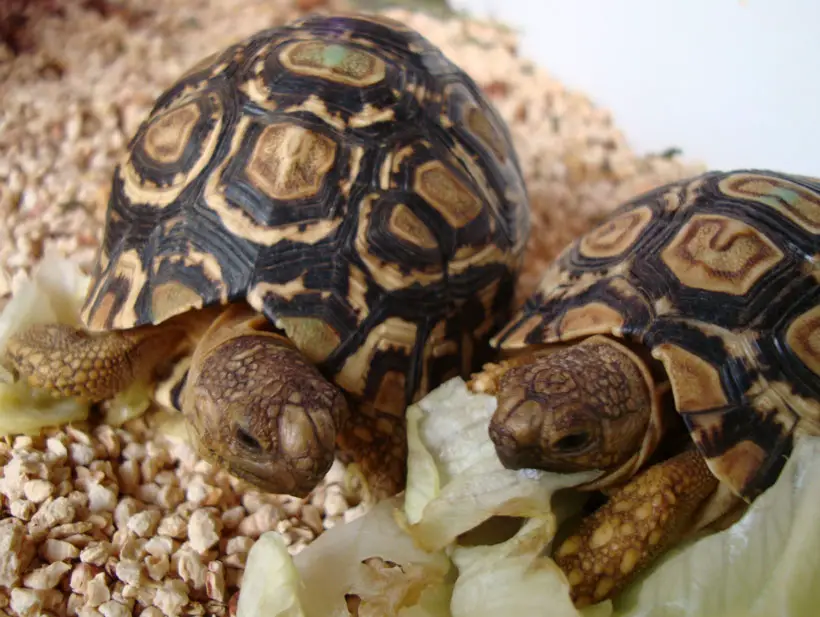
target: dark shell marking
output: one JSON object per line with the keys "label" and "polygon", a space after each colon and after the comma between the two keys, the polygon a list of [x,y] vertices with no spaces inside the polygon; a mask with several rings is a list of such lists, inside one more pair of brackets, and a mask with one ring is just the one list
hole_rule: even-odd
{"label": "dark shell marking", "polygon": [[738,171],[727,173],[712,172],[651,191],[618,208],[607,220],[568,247],[547,272],[538,290],[493,343],[508,350],[595,334],[610,334],[646,345],[665,366],[679,410],[712,472],[746,498],[752,498],[774,483],[800,433],[820,435],[820,180],[765,171]]}
{"label": "dark shell marking", "polygon": [[120,329],[163,321],[190,309],[244,300],[294,336],[323,372],[355,394],[373,400],[399,388],[408,401],[449,375],[462,374],[471,338],[484,340],[509,317],[508,304],[529,231],[529,210],[519,165],[508,130],[474,82],[420,35],[398,23],[378,17],[314,17],[262,32],[199,63],[162,95],[130,144],[130,155],[115,172],[103,243],[83,317],[91,330]]}

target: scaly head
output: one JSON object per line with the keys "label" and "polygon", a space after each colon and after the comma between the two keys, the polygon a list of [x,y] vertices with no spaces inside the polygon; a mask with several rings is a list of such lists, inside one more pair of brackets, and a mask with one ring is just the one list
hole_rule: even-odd
{"label": "scaly head", "polygon": [[200,343],[192,359],[182,396],[182,406],[188,422],[192,438],[200,455],[263,490],[303,497],[313,490],[330,468],[334,459],[336,435],[348,416],[347,403],[341,390],[331,383],[286,339],[271,332],[255,331],[244,324],[222,323],[218,321]]}
{"label": "scaly head", "polygon": [[608,337],[595,336],[571,346],[535,353],[530,360],[507,370],[500,379],[497,395],[498,405],[490,425],[490,435],[502,463],[509,468],[534,468],[559,472],[573,472],[587,470],[610,470],[619,467],[640,451],[653,413],[654,388],[651,376],[641,359],[624,346]]}

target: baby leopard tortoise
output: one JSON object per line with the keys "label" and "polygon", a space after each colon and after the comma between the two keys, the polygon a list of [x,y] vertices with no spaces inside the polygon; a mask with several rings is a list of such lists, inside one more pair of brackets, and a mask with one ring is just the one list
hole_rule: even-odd
{"label": "baby leopard tortoise", "polygon": [[553,556],[568,578],[574,600],[580,607],[613,596],[660,553],[697,529],[725,527],[743,511],[745,505],[774,483],[792,450],[795,438],[820,432],[820,179],[743,169],[727,173],[712,172],[662,187],[628,202],[562,252],[546,272],[536,292],[492,342],[506,352],[504,360],[475,377],[475,387],[498,396],[490,433],[500,459],[507,468],[538,468],[559,472],[600,470],[604,473],[583,488],[604,489],[610,499],[582,521],[578,530],[558,544]]}
{"label": "baby leopard tortoise", "polygon": [[19,334],[7,347],[10,364],[34,386],[95,401],[108,398],[135,381],[177,372],[181,387],[170,396],[183,411],[200,455],[266,491],[304,496],[322,479],[338,453],[344,461],[356,461],[375,494],[390,495],[403,488],[405,463],[404,407],[446,379],[476,369],[492,334],[511,316],[512,291],[530,229],[527,195],[508,129],[474,82],[420,34],[395,21],[376,16],[355,14],[310,17],[259,33],[199,63],[162,94],[128,146],[128,155],[114,173],[102,246],[82,312],[84,330],[49,324]]}

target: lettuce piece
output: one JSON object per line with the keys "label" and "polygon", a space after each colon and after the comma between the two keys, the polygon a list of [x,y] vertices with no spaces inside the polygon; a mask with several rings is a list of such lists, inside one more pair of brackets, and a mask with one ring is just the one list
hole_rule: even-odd
{"label": "lettuce piece", "polygon": [[[542,518],[530,518],[515,536],[503,543],[489,546],[456,547],[452,552],[452,558],[459,571],[454,589],[451,610],[452,617],[495,617],[499,615],[548,615],[552,617],[577,617],[581,615],[570,600],[568,583],[566,578],[551,559],[543,555],[543,550],[550,542],[553,535],[552,526]],[[601,613],[602,617],[610,613]]]}
{"label": "lettuce piece", "polygon": [[[248,554],[246,565],[246,574],[243,578],[242,587],[237,606],[237,617],[255,617],[263,615],[274,617],[306,617],[300,601],[299,593],[301,589],[299,574],[292,561],[282,536],[275,532],[266,532],[259,537]],[[258,576],[261,571],[265,576]]]}
{"label": "lettuce piece", "polygon": [[80,313],[86,291],[91,278],[84,274],[74,262],[62,258],[48,252],[41,261],[33,270],[31,277],[22,282],[0,315],[0,351],[4,350],[8,338],[13,334],[35,324],[42,323],[62,323],[75,326],[80,326]]}
{"label": "lettuce piece", "polygon": [[21,435],[38,435],[43,428],[60,426],[65,424],[84,421],[88,418],[89,405],[72,398],[55,398],[50,393],[32,388],[21,382],[14,383],[0,383],[0,436]]}
{"label": "lettuce piece", "polygon": [[149,384],[142,382],[136,382],[129,387],[117,394],[111,399],[103,403],[103,418],[106,423],[112,426],[119,427],[128,422],[143,415],[149,409],[152,400],[151,396],[152,390]]}
{"label": "lettuce piece", "polygon": [[378,504],[363,516],[349,523],[329,529],[295,557],[290,556],[278,533],[272,531],[262,535],[249,552],[238,605],[237,617],[254,617],[258,615],[274,617],[348,617],[351,613],[360,617],[449,617],[448,611],[452,565],[443,553],[427,553],[414,545],[411,538],[402,532],[394,515],[398,503],[394,500],[386,500]]}
{"label": "lettuce piece", "polygon": [[742,518],[728,529],[699,539],[669,553],[649,570],[648,575],[628,588],[614,603],[616,617],[769,617],[803,617],[816,614],[820,599],[820,528],[817,521],[820,510],[820,437],[803,437],[797,441],[792,455],[774,486],[756,499]]}
{"label": "lettuce piece", "polygon": [[[425,589],[445,586],[452,565],[443,553],[429,553],[418,548],[409,536],[403,533],[395,517],[398,500],[386,500],[376,505],[365,515],[353,521],[327,531],[293,558],[307,588],[312,590],[305,598],[306,615],[310,617],[331,616],[348,617],[346,595],[358,596],[354,601],[361,617],[371,614],[388,616],[403,615],[402,609],[421,604]],[[388,568],[384,562],[396,564],[398,568]],[[447,590],[438,589],[438,593],[447,594]],[[433,614],[428,611],[416,614]]]}
{"label": "lettuce piece", "polygon": [[180,442],[188,444],[192,444],[189,431],[189,427],[184,415],[177,410],[167,409],[163,407],[158,407],[154,412],[147,417],[147,422],[148,426],[154,429],[156,433],[175,442]]}

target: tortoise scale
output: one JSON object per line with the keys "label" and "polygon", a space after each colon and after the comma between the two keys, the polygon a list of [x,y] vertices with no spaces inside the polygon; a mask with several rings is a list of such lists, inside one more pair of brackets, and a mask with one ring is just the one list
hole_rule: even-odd
{"label": "tortoise scale", "polygon": [[611,497],[555,549],[555,559],[567,575],[576,604],[583,605],[612,597],[660,554],[697,529],[724,524],[776,480],[799,437],[820,435],[820,179],[762,170],[709,172],[652,190],[620,206],[600,224],[571,243],[546,270],[537,290],[492,342],[506,357],[474,377],[474,388],[497,395],[498,404],[489,429],[499,457],[508,468],[538,468],[562,472],[601,470],[604,474],[581,488],[604,490]]}
{"label": "tortoise scale", "polygon": [[401,489],[405,479],[404,407],[449,377],[469,374],[486,356],[489,337],[510,317],[514,283],[530,230],[528,198],[507,127],[477,85],[424,37],[394,20],[370,14],[310,16],[257,34],[199,62],[161,95],[129,144],[127,155],[114,173],[102,245],[82,312],[85,329],[40,325],[10,340],[6,353],[17,371],[34,386],[99,402],[135,382],[171,375],[177,385],[164,400],[182,408],[200,454],[266,491],[304,496],[322,479],[336,455],[357,462],[375,495],[390,495]]}

